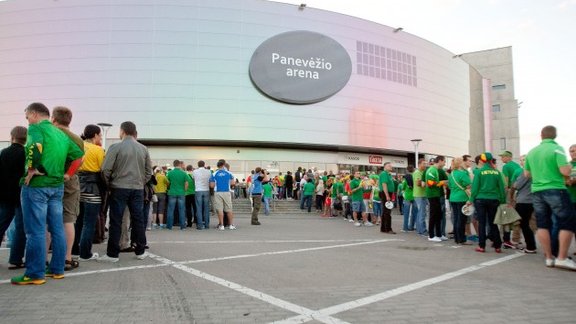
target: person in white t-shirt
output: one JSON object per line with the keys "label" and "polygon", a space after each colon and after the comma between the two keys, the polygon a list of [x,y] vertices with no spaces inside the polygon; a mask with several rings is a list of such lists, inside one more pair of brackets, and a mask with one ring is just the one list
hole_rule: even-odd
{"label": "person in white t-shirt", "polygon": [[210,208],[209,204],[210,200],[209,184],[209,180],[211,176],[211,171],[205,168],[205,162],[201,160],[198,163],[198,168],[193,171],[192,172],[195,183],[195,187],[196,191],[195,193],[196,209],[197,229],[200,230],[205,229],[209,229],[210,217]]}

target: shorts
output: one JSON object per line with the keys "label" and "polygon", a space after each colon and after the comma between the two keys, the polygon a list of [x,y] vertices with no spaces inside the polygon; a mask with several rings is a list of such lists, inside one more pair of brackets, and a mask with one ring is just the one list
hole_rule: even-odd
{"label": "shorts", "polygon": [[155,203],[153,203],[153,214],[165,214],[166,207],[166,203],[167,197],[166,193],[157,193],[155,194],[157,197],[158,201]]}
{"label": "shorts", "polygon": [[73,175],[69,180],[64,183],[63,208],[63,223],[75,223],[80,211],[80,186],[79,179],[77,175]]}
{"label": "shorts", "polygon": [[[576,231],[576,217],[574,209],[574,206],[570,200],[569,194],[566,189],[550,189],[533,193],[533,205],[538,228],[551,230],[554,227],[560,230]],[[551,217],[554,213],[555,217]]]}
{"label": "shorts", "polygon": [[352,211],[354,212],[361,213],[365,211],[364,206],[364,202],[362,201],[353,201],[352,204]]}
{"label": "shorts", "polygon": [[232,210],[232,204],[231,193],[228,191],[224,192],[215,192],[214,197],[214,209],[219,212],[221,211],[226,212],[231,212]]}
{"label": "shorts", "polygon": [[372,202],[370,199],[363,199],[364,209],[366,213],[373,213]]}

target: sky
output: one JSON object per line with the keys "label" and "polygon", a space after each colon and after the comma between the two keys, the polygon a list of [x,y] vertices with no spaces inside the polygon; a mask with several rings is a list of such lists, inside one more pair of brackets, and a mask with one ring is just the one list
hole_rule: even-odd
{"label": "sky", "polygon": [[515,97],[521,105],[519,111],[521,155],[540,143],[540,131],[543,126],[554,125],[558,130],[557,142],[568,150],[569,145],[576,144],[576,54],[576,0],[401,0],[302,0],[298,1],[276,1],[293,4],[307,3],[307,7],[333,11],[368,20],[392,27],[402,27],[403,31],[430,41],[456,54],[501,47],[512,46],[515,89]]}

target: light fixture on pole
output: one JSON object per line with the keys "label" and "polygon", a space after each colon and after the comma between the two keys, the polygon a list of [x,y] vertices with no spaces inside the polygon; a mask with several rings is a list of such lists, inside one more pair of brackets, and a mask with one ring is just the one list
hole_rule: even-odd
{"label": "light fixture on pole", "polygon": [[102,146],[105,150],[106,148],[106,143],[107,133],[108,131],[113,125],[109,123],[97,123],[98,126],[103,130],[104,134],[102,144]]}
{"label": "light fixture on pole", "polygon": [[415,165],[414,163],[415,168],[418,168],[418,159],[419,161],[418,155],[419,157],[418,147],[422,139],[412,139],[411,142],[412,142],[414,146],[415,156]]}

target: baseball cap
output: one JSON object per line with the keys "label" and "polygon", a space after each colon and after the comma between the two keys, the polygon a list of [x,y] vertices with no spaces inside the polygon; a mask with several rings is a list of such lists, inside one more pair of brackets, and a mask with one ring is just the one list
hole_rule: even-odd
{"label": "baseball cap", "polygon": [[480,160],[484,162],[488,162],[494,159],[491,153],[489,152],[485,152],[480,155]]}
{"label": "baseball cap", "polygon": [[500,156],[512,157],[513,156],[512,152],[505,150],[506,151],[502,151],[499,155]]}

